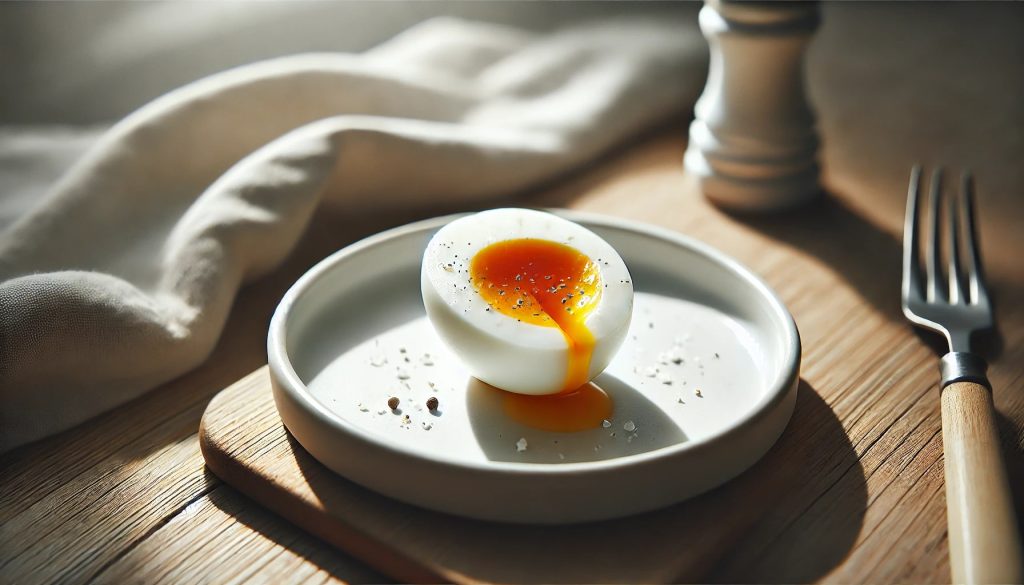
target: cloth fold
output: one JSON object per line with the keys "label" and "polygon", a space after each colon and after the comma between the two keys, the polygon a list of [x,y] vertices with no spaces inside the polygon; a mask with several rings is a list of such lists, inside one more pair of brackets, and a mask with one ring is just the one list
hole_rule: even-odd
{"label": "cloth fold", "polygon": [[587,161],[638,130],[691,107],[703,84],[707,49],[695,28],[678,21],[619,21],[582,24],[541,36],[501,26],[438,18],[419,25],[364,54],[305,54],[249,65],[202,79],[155,100],[111,128],[43,197],[0,232],[0,451],[58,432],[132,398],[200,364],[214,347],[238,288],[274,269],[291,251],[318,205],[325,201],[355,213],[406,206],[480,201],[516,192]]}

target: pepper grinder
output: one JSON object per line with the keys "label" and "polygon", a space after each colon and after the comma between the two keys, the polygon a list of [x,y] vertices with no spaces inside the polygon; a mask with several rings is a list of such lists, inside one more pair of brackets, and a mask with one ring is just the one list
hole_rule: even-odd
{"label": "pepper grinder", "polygon": [[796,206],[819,196],[817,152],[819,144],[813,115],[806,96],[803,71],[804,56],[809,41],[819,22],[819,8],[817,2],[738,2],[731,0],[707,0],[699,15],[700,27],[710,46],[710,66],[705,88],[695,107],[695,118],[690,127],[688,148],[683,160],[686,170],[696,176],[706,197],[721,207],[740,211],[765,212]]}

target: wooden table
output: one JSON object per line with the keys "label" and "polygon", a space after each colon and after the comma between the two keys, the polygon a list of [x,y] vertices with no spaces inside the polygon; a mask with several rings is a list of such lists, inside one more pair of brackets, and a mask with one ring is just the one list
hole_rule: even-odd
{"label": "wooden table", "polygon": [[[767,458],[801,479],[783,485],[771,509],[751,509],[752,529],[721,546],[721,555],[685,579],[700,581],[949,581],[935,340],[911,330],[899,311],[899,243],[908,168],[914,161],[970,166],[978,175],[983,246],[997,303],[1001,342],[987,344],[997,408],[1018,511],[1024,510],[1024,169],[1024,6],[1011,4],[922,6],[864,4],[825,6],[824,25],[810,55],[810,90],[821,119],[827,199],[798,212],[770,217],[736,217],[709,206],[681,170],[687,120],[673,120],[561,181],[516,198],[515,203],[574,207],[652,222],[706,241],[747,264],[775,288],[796,318],[804,343],[801,395],[792,424]],[[214,393],[265,363],[265,332],[270,313],[283,292],[307,267],[338,247],[381,229],[447,210],[424,210],[399,216],[341,217],[325,208],[287,264],[240,294],[219,345],[204,366],[133,402],[70,431],[0,457],[0,582],[101,581],[380,581],[388,579],[256,506],[205,470],[196,437],[200,416]]]}

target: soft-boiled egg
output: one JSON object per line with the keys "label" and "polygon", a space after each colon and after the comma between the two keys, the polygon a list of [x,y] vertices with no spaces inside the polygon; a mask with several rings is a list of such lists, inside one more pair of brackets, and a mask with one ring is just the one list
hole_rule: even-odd
{"label": "soft-boiled egg", "polygon": [[[499,389],[523,395],[505,405],[510,415],[520,419],[527,410],[536,425],[553,431],[593,425],[593,416],[577,423],[564,419],[576,409],[607,415],[610,408],[606,395],[587,383],[607,367],[625,337],[632,315],[633,289],[630,274],[617,252],[599,236],[578,224],[549,213],[524,209],[496,209],[462,217],[441,228],[427,244],[422,265],[421,286],[426,313],[437,332],[476,378]],[[553,399],[540,399],[540,395],[556,395]]]}

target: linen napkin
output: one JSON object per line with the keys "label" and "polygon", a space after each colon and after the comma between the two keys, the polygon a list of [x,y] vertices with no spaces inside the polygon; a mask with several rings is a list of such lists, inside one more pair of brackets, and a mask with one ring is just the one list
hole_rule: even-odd
{"label": "linen napkin", "polygon": [[107,131],[47,193],[0,231],[0,452],[59,431],[126,401],[200,364],[214,347],[239,286],[270,272],[288,255],[321,200],[352,213],[441,202],[449,205],[508,195],[591,159],[637,130],[692,107],[706,71],[706,46],[696,30],[677,21],[621,20],[582,24],[545,34],[452,19],[428,20],[364,54],[311,54],[281,58],[234,69],[191,83],[146,105]]}

